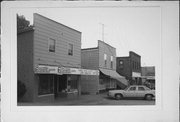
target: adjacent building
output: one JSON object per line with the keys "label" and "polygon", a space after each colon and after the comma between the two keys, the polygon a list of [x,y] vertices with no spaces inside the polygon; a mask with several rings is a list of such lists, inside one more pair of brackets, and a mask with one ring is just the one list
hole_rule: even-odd
{"label": "adjacent building", "polygon": [[89,70],[81,68],[81,32],[62,24],[45,17],[36,13],[33,15],[34,19],[34,24],[33,26],[18,32],[17,39],[17,46],[18,68],[18,79],[25,84],[27,91],[23,98],[24,101],[52,101],[58,97],[73,97],[81,94],[81,75],[86,75],[99,76],[99,70]]}
{"label": "adjacent building", "polygon": [[155,89],[155,66],[145,66],[147,67],[143,67],[141,68],[141,72],[142,78],[141,76],[142,80],[142,83],[152,89]]}
{"label": "adjacent building", "polygon": [[119,88],[123,88],[127,86],[127,80],[116,72],[116,49],[108,44],[102,41],[98,40],[98,46],[94,48],[90,48],[82,49],[81,52],[81,62],[82,68],[95,70],[99,70],[100,72],[99,76],[94,77],[90,76],[82,76],[81,79],[84,82],[81,82],[81,89],[82,93],[86,93],[95,94],[99,93],[101,91],[108,89],[116,89],[118,84]]}
{"label": "adjacent building", "polygon": [[127,80],[128,78],[129,84],[129,85],[138,84],[136,85],[140,84],[138,85],[142,84],[141,77],[141,56],[134,52],[130,51],[129,54],[129,56],[125,57],[117,57],[116,60],[117,64],[116,67],[116,71],[121,75],[125,77],[126,77]]}

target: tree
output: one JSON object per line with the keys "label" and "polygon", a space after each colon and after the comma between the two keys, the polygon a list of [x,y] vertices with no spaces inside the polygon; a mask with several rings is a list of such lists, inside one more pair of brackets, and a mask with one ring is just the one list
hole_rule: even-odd
{"label": "tree", "polygon": [[22,81],[18,80],[18,86],[17,91],[18,95],[17,93],[18,101],[20,101],[22,99],[25,94],[27,90],[25,85]]}
{"label": "tree", "polygon": [[18,32],[20,30],[26,29],[24,28],[30,27],[30,22],[27,20],[26,19],[23,15],[19,16],[17,13],[17,28]]}

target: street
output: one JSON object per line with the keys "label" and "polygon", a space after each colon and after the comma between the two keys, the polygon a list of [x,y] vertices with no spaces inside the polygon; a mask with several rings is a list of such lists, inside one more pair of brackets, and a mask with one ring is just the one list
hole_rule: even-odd
{"label": "street", "polygon": [[148,101],[143,99],[128,99],[116,100],[112,98],[107,97],[107,94],[105,93],[101,94],[95,95],[83,95],[79,96],[76,98],[66,99],[68,98],[59,98],[55,100],[56,101],[49,103],[51,102],[45,102],[41,103],[43,102],[35,103],[18,103],[19,106],[44,106],[48,105],[49,107],[49,105],[56,106],[61,106],[66,105],[64,106],[71,105],[75,106],[77,105],[81,105],[85,106],[92,105],[101,105],[99,106],[104,105],[102,106],[107,105],[155,105],[155,100]]}

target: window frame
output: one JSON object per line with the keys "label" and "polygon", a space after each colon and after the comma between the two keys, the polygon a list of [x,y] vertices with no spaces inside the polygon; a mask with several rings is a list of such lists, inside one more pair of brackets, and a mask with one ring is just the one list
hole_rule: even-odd
{"label": "window frame", "polygon": [[111,56],[111,67],[113,70],[113,56]]}
{"label": "window frame", "polygon": [[[123,60],[119,60],[119,63],[118,61],[120,69],[123,69],[124,65],[124,61]],[[122,63],[121,64],[121,62],[122,62]]]}
{"label": "window frame", "polygon": [[104,66],[107,67],[107,54],[104,53]]}
{"label": "window frame", "polygon": [[[56,51],[56,40],[52,38],[48,38],[48,52],[50,52],[55,53]],[[53,41],[53,46],[51,44],[51,41]],[[51,49],[51,45],[53,47],[53,49],[52,51]]]}
{"label": "window frame", "polygon": [[72,43],[68,43],[68,54],[69,56],[73,56],[73,49],[74,51],[73,44]]}

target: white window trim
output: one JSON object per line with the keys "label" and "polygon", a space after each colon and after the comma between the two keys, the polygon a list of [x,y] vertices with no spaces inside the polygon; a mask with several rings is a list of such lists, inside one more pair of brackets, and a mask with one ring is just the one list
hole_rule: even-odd
{"label": "white window trim", "polygon": [[[48,52],[53,53],[57,52],[56,51],[56,39],[52,38],[48,38],[48,49],[47,47],[48,51]],[[55,48],[54,52],[50,51],[49,52],[50,40],[54,40],[55,42]]]}
{"label": "white window trim", "polygon": [[[68,48],[67,52],[68,56],[73,56],[74,54],[74,45],[72,43],[68,43],[67,47],[68,46],[67,50]],[[72,55],[69,55],[69,46],[72,45]]]}

